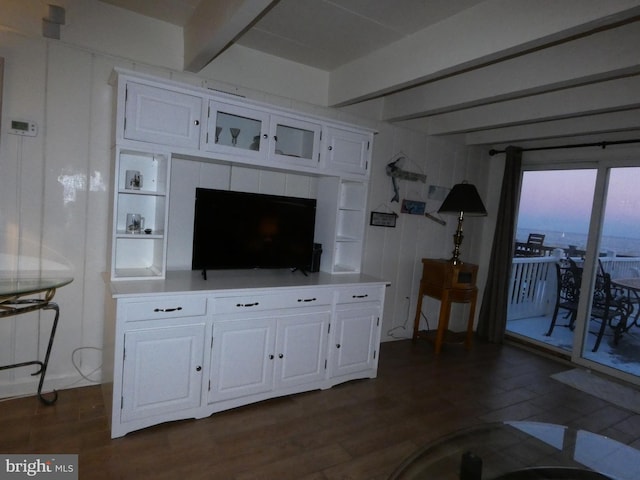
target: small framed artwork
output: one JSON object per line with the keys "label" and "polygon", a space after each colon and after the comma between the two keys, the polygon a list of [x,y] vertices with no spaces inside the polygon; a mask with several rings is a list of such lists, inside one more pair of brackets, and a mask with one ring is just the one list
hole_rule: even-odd
{"label": "small framed artwork", "polygon": [[388,227],[395,228],[396,224],[397,214],[393,213],[375,212],[371,212],[370,225],[375,226]]}
{"label": "small framed artwork", "polygon": [[426,203],[421,201],[415,201],[404,199],[402,203],[401,209],[401,213],[413,214],[418,215],[423,215],[425,211]]}

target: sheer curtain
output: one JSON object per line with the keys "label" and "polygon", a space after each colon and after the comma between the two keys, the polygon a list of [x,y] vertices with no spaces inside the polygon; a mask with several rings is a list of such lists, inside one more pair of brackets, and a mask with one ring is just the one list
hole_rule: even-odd
{"label": "sheer curtain", "polygon": [[477,332],[478,337],[494,343],[501,343],[506,329],[508,298],[508,285],[511,269],[513,253],[513,243],[521,181],[522,150],[518,147],[510,146],[505,149],[506,157],[499,206],[488,274],[478,321]]}

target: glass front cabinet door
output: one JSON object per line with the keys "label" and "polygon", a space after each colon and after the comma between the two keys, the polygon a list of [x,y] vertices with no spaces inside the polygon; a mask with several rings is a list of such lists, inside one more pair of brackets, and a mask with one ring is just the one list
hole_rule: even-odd
{"label": "glass front cabinet door", "polygon": [[270,133],[269,154],[274,160],[292,165],[303,166],[317,168],[319,160],[319,149],[321,129],[321,125],[306,121],[285,117],[273,115],[270,120]]}
{"label": "glass front cabinet door", "polygon": [[265,157],[267,152],[266,145],[268,138],[268,113],[258,110],[211,101],[209,105],[209,114],[207,130],[207,151],[219,152],[256,158]]}

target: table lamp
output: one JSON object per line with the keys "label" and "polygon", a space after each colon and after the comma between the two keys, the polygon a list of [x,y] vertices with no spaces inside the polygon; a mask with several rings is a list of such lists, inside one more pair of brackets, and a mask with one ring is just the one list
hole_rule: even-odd
{"label": "table lamp", "polygon": [[454,239],[454,246],[453,255],[450,261],[455,265],[464,263],[459,259],[460,248],[463,238],[463,221],[464,215],[479,216],[486,216],[487,212],[479,195],[475,186],[464,181],[455,185],[446,197],[438,211],[439,213],[452,214],[458,215],[458,223],[456,232],[453,237]]}

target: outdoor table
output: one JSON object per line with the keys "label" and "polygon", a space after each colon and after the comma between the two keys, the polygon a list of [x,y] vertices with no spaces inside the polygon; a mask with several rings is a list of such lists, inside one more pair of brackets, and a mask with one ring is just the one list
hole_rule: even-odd
{"label": "outdoor table", "polygon": [[56,402],[58,396],[56,390],[52,392],[52,398],[45,398],[42,393],[42,389],[59,317],[59,306],[52,301],[57,289],[72,282],[73,277],[57,277],[49,278],[36,277],[32,278],[0,278],[0,319],[19,315],[40,310],[53,310],[55,313],[44,361],[36,360],[0,366],[0,370],[36,365],[41,368],[31,375],[40,375],[37,393],[39,399],[46,405],[50,405]]}

